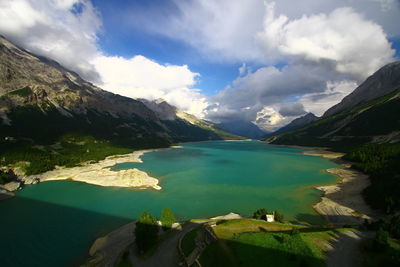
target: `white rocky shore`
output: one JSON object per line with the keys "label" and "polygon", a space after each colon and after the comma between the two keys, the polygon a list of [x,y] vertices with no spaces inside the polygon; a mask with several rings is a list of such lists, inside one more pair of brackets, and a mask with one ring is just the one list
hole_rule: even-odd
{"label": "white rocky shore", "polygon": [[103,160],[96,163],[85,163],[80,166],[70,168],[64,167],[58,167],[54,170],[37,175],[28,176],[23,178],[26,183],[30,183],[37,178],[42,182],[58,180],[72,180],[100,186],[109,186],[135,188],[152,188],[158,190],[162,189],[160,188],[158,179],[149,176],[146,172],[136,169],[121,170],[115,171],[110,168],[116,164],[123,163],[133,163],[142,162],[140,158],[144,153],[154,151],[156,150],[142,150],[127,154],[110,156]]}
{"label": "white rocky shore", "polygon": [[360,224],[364,222],[364,219],[373,220],[379,216],[376,211],[372,210],[365,202],[362,196],[362,191],[370,184],[368,176],[350,167],[352,165],[340,158],[345,154],[321,150],[315,151],[306,151],[302,154],[313,156],[320,156],[332,160],[341,165],[341,168],[337,168],[327,169],[326,172],[336,175],[339,179],[337,184],[316,187],[316,189],[320,190],[324,193],[320,202],[314,205],[313,207],[316,211],[327,219],[330,223],[335,225],[352,224]]}

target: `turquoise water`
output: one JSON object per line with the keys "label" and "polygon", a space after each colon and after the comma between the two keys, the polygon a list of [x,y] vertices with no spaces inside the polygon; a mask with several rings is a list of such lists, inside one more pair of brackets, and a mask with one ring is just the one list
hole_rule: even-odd
{"label": "turquoise water", "polygon": [[279,210],[289,220],[304,220],[316,223],[321,221],[310,206],[318,200],[320,193],[311,187],[315,185],[333,183],[337,178],[321,170],[337,166],[322,158],[302,155],[300,149],[267,145],[260,142],[250,141],[220,142],[204,142],[183,144],[183,148],[169,149],[142,155],[143,163],[130,163],[118,164],[112,168],[119,169],[138,168],[159,179],[163,190],[135,190],[99,187],[77,182],[65,181],[49,182],[28,186],[19,192],[15,198],[0,202],[1,224],[2,233],[0,246],[1,266],[73,266],[81,263],[95,238],[135,218],[146,209],[158,216],[164,207],[169,206],[180,219],[211,217],[232,212],[249,215],[257,209],[264,207],[270,210]]}

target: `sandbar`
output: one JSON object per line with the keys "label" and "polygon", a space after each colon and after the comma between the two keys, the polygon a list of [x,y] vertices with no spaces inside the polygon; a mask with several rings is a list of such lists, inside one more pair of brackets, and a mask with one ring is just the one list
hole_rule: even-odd
{"label": "sandbar", "polygon": [[136,168],[124,170],[113,170],[110,168],[116,164],[129,162],[134,163],[142,162],[140,156],[147,152],[155,151],[157,150],[140,150],[132,153],[121,155],[115,155],[107,157],[107,158],[96,163],[88,162],[78,166],[69,168],[65,167],[58,167],[55,169],[41,174],[24,177],[25,180],[30,181],[35,178],[39,178],[41,182],[60,180],[71,180],[101,186],[107,186],[131,188],[152,188],[158,190],[162,189],[160,188],[158,179],[149,176],[146,172],[136,169]]}

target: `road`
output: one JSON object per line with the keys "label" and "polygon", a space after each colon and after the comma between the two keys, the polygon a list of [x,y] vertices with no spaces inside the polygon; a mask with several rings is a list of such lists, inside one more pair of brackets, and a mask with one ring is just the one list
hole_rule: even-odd
{"label": "road", "polygon": [[155,253],[150,257],[144,260],[138,258],[135,253],[131,250],[130,256],[130,260],[134,267],[138,266],[143,267],[155,267],[159,266],[166,267],[172,267],[179,266],[180,254],[179,256],[178,245],[180,238],[193,229],[206,221],[200,221],[202,222],[190,223],[184,226],[183,229],[176,232],[166,240],[160,244]]}

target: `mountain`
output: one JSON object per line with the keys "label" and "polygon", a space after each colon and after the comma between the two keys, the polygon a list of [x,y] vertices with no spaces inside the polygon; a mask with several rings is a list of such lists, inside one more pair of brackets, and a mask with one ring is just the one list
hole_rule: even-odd
{"label": "mountain", "polygon": [[162,123],[169,125],[173,128],[175,124],[179,121],[183,121],[187,124],[197,127],[215,134],[223,139],[246,139],[228,131],[224,131],[220,129],[214,124],[205,120],[200,119],[195,116],[178,109],[167,102],[163,99],[159,99],[152,101],[141,99],[139,100],[146,105],[150,109],[164,122]]}
{"label": "mountain", "polygon": [[338,104],[327,111],[322,118],[302,128],[289,132],[284,133],[270,138],[269,141],[274,144],[282,144],[329,147],[339,150],[345,151],[363,144],[373,142],[377,143],[388,142],[396,142],[400,141],[400,62],[394,62],[383,67],[370,77],[355,90]]}
{"label": "mountain", "polygon": [[[105,91],[84,80],[77,74],[66,69],[56,62],[49,59],[37,56],[23,49],[16,46],[0,36],[0,155],[3,159],[3,164],[13,158],[13,162],[23,158],[29,158],[28,154],[37,157],[49,158],[68,154],[65,150],[70,149],[71,157],[65,157],[58,163],[62,165],[81,150],[81,158],[92,159],[86,155],[94,154],[93,150],[97,150],[96,159],[102,153],[111,154],[115,151],[121,152],[120,148],[128,148],[133,149],[155,147],[166,147],[172,143],[186,141],[217,140],[227,136],[231,139],[237,137],[216,129],[204,122],[207,127],[202,127],[202,120],[191,118],[195,123],[181,117],[174,117],[160,116],[162,109],[176,110],[165,102],[159,104],[160,112],[155,112],[142,102]],[[85,151],[77,145],[89,142],[93,149],[87,147]],[[53,149],[55,144],[63,148]]]}
{"label": "mountain", "polygon": [[326,117],[346,111],[349,111],[366,104],[372,100],[388,94],[398,89],[400,85],[400,61],[397,61],[384,66],[368,78],[358,87],[354,91],[344,98],[341,102],[327,110],[322,117]]}
{"label": "mountain", "polygon": [[315,121],[319,119],[319,118],[312,113],[307,113],[307,114],[301,117],[295,119],[288,124],[282,127],[276,131],[268,134],[263,137],[266,138],[272,136],[273,136],[287,132],[300,128]]}
{"label": "mountain", "polygon": [[254,139],[258,139],[264,136],[265,136],[266,132],[261,129],[256,125],[251,122],[247,121],[237,120],[233,120],[235,121],[232,121],[216,124],[215,127],[228,132],[233,133],[237,135],[246,137]]}

